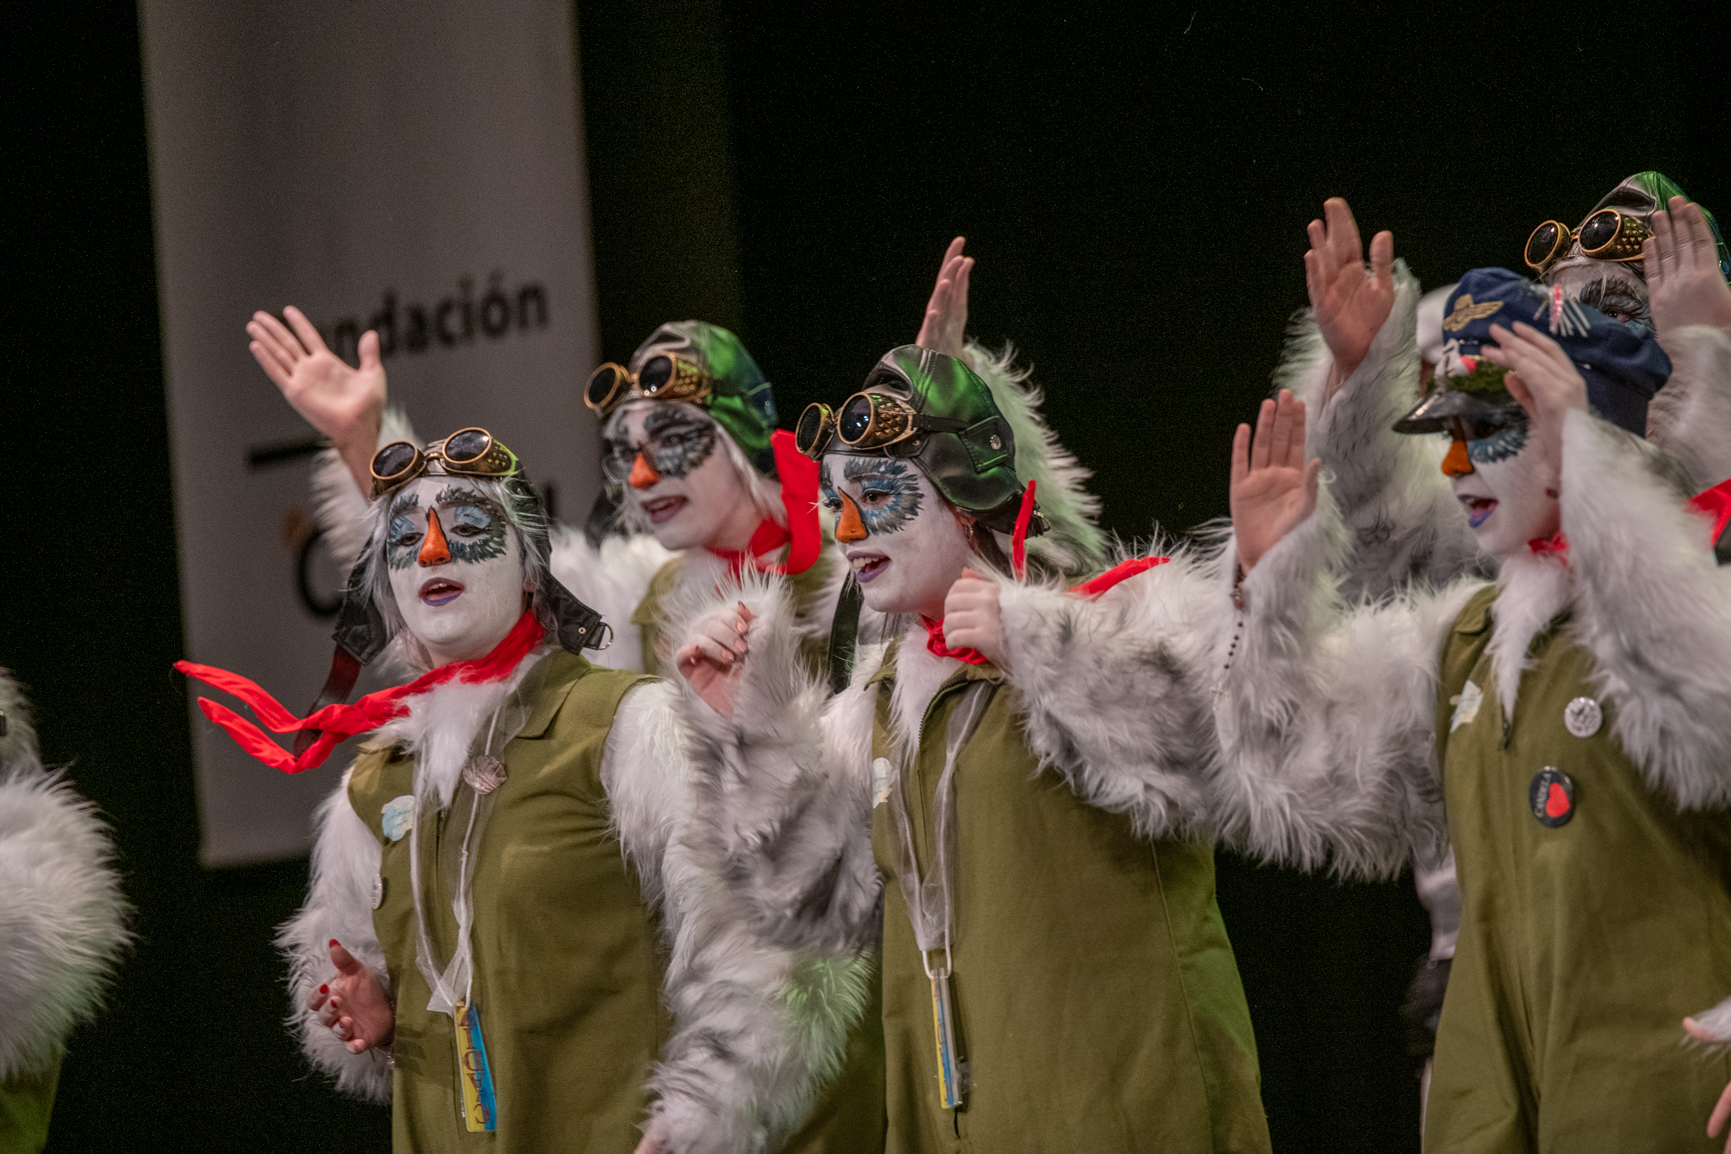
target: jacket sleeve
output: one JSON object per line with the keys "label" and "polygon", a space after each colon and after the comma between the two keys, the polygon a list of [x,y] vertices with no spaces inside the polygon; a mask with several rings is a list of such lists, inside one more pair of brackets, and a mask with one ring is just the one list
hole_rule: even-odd
{"label": "jacket sleeve", "polygon": [[1599,684],[1614,705],[1614,734],[1654,788],[1670,795],[1682,809],[1731,806],[1731,570],[1716,566],[1708,520],[1686,509],[1683,495],[1659,473],[1651,450],[1624,432],[1582,411],[1565,419],[1560,507],[1577,589],[1574,629],[1594,657]]}
{"label": "jacket sleeve", "polygon": [[[128,911],[112,861],[113,848],[107,830],[94,811],[59,775],[44,772],[35,757],[33,735],[21,757],[0,760],[0,913],[0,1082],[39,1070],[62,1051],[74,1026],[95,1016],[112,970],[130,937],[126,927]],[[4,702],[13,732],[4,743],[19,746],[17,728],[27,724],[22,708]],[[15,688],[0,670],[0,693]]]}
{"label": "jacket sleeve", "polygon": [[853,684],[834,698],[801,662],[787,585],[748,576],[746,587],[716,595],[708,607],[712,612],[737,598],[755,611],[733,715],[719,716],[680,680],[681,711],[690,732],[698,796],[693,841],[701,860],[737,895],[757,932],[776,945],[834,955],[854,952],[876,942],[881,884],[870,845],[870,761],[875,691],[864,683],[878,664],[864,647],[856,657]]}
{"label": "jacket sleeve", "polygon": [[335,1079],[339,1091],[372,1101],[387,1102],[391,1099],[391,1060],[388,1053],[375,1049],[354,1055],[306,1004],[310,993],[334,974],[327,943],[334,938],[372,971],[387,991],[392,988],[372,919],[372,889],[379,875],[382,856],[378,841],[353,808],[347,795],[352,766],[317,812],[318,832],[313,851],[308,899],[299,912],[280,928],[277,941],[289,964],[290,1024],[312,1066]]}
{"label": "jacket sleeve", "polygon": [[608,743],[603,769],[614,821],[626,853],[644,879],[646,899],[660,904],[669,951],[665,995],[676,1025],[648,1084],[655,1099],[651,1112],[672,1149],[683,1154],[738,1154],[772,1148],[800,1125],[811,1107],[816,1090],[839,1069],[849,1033],[865,1005],[874,957],[865,949],[830,955],[803,954],[768,943],[754,931],[736,895],[700,863],[689,836],[696,794],[674,686],[656,681],[633,689],[623,700]]}
{"label": "jacket sleeve", "polygon": [[1381,597],[1416,579],[1439,586],[1463,575],[1489,573],[1490,561],[1480,553],[1440,465],[1445,445],[1441,438],[1395,434],[1392,426],[1416,404],[1420,396],[1419,361],[1415,335],[1419,286],[1402,261],[1395,264],[1396,300],[1364,360],[1325,402],[1323,393],[1334,362],[1309,309],[1297,316],[1274,381],[1276,389],[1289,388],[1307,405],[1307,456],[1320,459],[1331,480],[1336,505],[1353,545],[1339,579],[1343,594]]}
{"label": "jacket sleeve", "polygon": [[1006,679],[1016,688],[1025,714],[1025,737],[1042,764],[1058,769],[1079,798],[1111,812],[1127,814],[1142,837],[1169,836],[1205,826],[1209,807],[1208,781],[1219,754],[1206,679],[1212,668],[1213,636],[1230,609],[1204,564],[1182,551],[1170,561],[1138,574],[1090,602],[1054,588],[1000,581],[1000,599],[1006,647]]}
{"label": "jacket sleeve", "polygon": [[1456,616],[1480,583],[1467,578],[1434,593],[1421,585],[1382,602],[1347,610],[1334,577],[1348,540],[1325,484],[1315,513],[1271,550],[1242,583],[1243,617],[1235,649],[1227,640],[1217,660],[1224,669],[1216,707],[1223,757],[1218,783],[1218,816],[1227,841],[1261,858],[1310,870],[1329,865],[1342,876],[1391,877],[1412,859],[1437,860],[1446,851],[1446,833],[1436,753],[1436,677],[1443,641]]}

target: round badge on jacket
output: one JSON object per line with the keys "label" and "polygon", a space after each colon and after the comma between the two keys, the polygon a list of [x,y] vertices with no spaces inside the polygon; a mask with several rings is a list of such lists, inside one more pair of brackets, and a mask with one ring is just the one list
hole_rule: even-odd
{"label": "round badge on jacket", "polygon": [[1569,733],[1578,738],[1589,738],[1598,732],[1603,722],[1603,711],[1598,702],[1591,697],[1582,696],[1572,699],[1566,706],[1564,712],[1564,722]]}
{"label": "round badge on jacket", "polygon": [[1571,778],[1556,767],[1547,766],[1534,777],[1529,788],[1529,804],[1535,819],[1548,828],[1558,828],[1568,823],[1575,814],[1575,788]]}

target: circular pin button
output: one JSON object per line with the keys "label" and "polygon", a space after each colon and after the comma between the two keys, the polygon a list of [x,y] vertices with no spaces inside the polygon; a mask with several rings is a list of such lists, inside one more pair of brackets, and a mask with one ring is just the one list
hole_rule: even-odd
{"label": "circular pin button", "polygon": [[371,905],[374,910],[378,910],[382,905],[384,894],[384,880],[382,875],[375,875],[372,883],[371,894]]}
{"label": "circular pin button", "polygon": [[1568,823],[1575,814],[1575,789],[1571,777],[1555,767],[1547,766],[1534,777],[1529,788],[1529,804],[1535,819],[1548,828],[1558,828]]}
{"label": "circular pin button", "polygon": [[1572,699],[1566,706],[1564,712],[1564,722],[1568,731],[1578,738],[1589,738],[1598,732],[1603,722],[1603,711],[1598,702],[1593,698],[1583,696]]}

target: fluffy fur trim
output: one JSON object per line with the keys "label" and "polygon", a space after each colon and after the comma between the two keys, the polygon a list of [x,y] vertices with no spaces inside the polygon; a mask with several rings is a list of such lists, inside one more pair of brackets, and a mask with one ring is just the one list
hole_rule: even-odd
{"label": "fluffy fur trim", "polygon": [[414,779],[416,796],[440,811],[450,806],[462,768],[473,749],[483,744],[497,753],[520,728],[527,711],[524,703],[512,697],[528,673],[549,650],[545,647],[526,656],[509,676],[497,682],[463,683],[460,679],[445,683],[405,700],[410,713],[377,729],[374,741],[400,742],[415,760]]}
{"label": "fluffy fur trim", "polygon": [[1675,490],[1655,474],[1628,435],[1585,413],[1571,413],[1564,424],[1561,511],[1577,585],[1576,634],[1596,658],[1598,685],[1615,704],[1614,734],[1654,787],[1668,792],[1683,809],[1731,805],[1731,571],[1716,567],[1705,520],[1684,508]]}
{"label": "fluffy fur trim", "polygon": [[1691,326],[1668,333],[1662,342],[1674,365],[1668,383],[1654,396],[1649,409],[1647,438],[1677,457],[1690,474],[1697,488],[1706,489],[1731,477],[1731,334],[1710,326]]}
{"label": "fluffy fur trim", "polygon": [[1084,487],[1091,474],[1061,443],[1040,412],[1043,394],[1030,380],[1032,369],[1015,367],[1015,350],[1009,343],[995,355],[973,341],[966,345],[967,358],[993,395],[994,402],[1010,426],[1016,444],[1016,474],[1021,481],[1036,481],[1036,500],[1050,527],[1045,535],[1028,539],[1028,552],[1060,571],[1075,572],[1092,567],[1104,553],[1106,539],[1097,525],[1101,502]]}
{"label": "fluffy fur trim", "polygon": [[621,699],[607,742],[601,769],[602,781],[608,797],[611,822],[625,857],[638,871],[647,903],[658,904],[666,891],[662,859],[672,838],[691,820],[694,807],[693,782],[676,688],[669,682],[656,681],[636,685]]}
{"label": "fluffy fur trim", "polygon": [[1206,824],[1209,776],[1218,754],[1207,684],[1213,653],[1209,614],[1219,612],[1217,587],[1193,553],[1178,549],[1172,560],[1119,584],[1093,603],[1052,588],[1003,582],[1000,590],[1009,683],[1020,692],[1027,741],[1042,763],[1059,771],[1079,798],[1111,812],[1127,814],[1142,837],[1178,835]]}
{"label": "fluffy fur trim", "polygon": [[1704,1043],[1713,1051],[1718,1052],[1731,1051],[1731,998],[1727,998],[1707,1011],[1692,1015],[1694,1022],[1713,1036]]}
{"label": "fluffy fur trim", "polygon": [[559,524],[552,529],[550,567],[553,574],[576,598],[600,613],[613,632],[608,648],[586,654],[593,663],[610,668],[638,671],[643,669],[641,632],[630,620],[656,572],[676,555],[647,534],[605,536],[599,548],[591,546],[582,532]]}
{"label": "fluffy fur trim", "polygon": [[651,1116],[660,1120],[671,1148],[686,1154],[730,1154],[774,1149],[804,1121],[819,1089],[839,1072],[849,1035],[867,1004],[875,953],[868,950],[834,956],[804,955],[768,945],[751,930],[747,915],[726,885],[699,866],[686,842],[676,841],[668,850],[666,869],[671,903],[684,907],[673,942],[668,998],[677,1026],[649,1083],[656,1100]]}
{"label": "fluffy fur trim", "polygon": [[[1219,780],[1219,818],[1228,841],[1263,859],[1313,870],[1329,864],[1338,875],[1376,878],[1394,875],[1416,855],[1426,861],[1439,859],[1447,843],[1442,794],[1435,754],[1436,667],[1443,639],[1465,602],[1482,583],[1468,578],[1436,592],[1418,586],[1389,601],[1346,610],[1332,574],[1342,565],[1348,537],[1325,485],[1315,514],[1270,551],[1244,581],[1245,619],[1215,706],[1224,760]],[[1224,666],[1231,631],[1221,632],[1217,659]],[[1222,573],[1231,573],[1231,549]]]}
{"label": "fluffy fur trim", "polygon": [[1499,702],[1506,718],[1512,718],[1524,672],[1535,664],[1528,654],[1534,637],[1568,607],[1573,597],[1573,586],[1568,568],[1555,555],[1535,556],[1528,554],[1506,558],[1501,565],[1497,580],[1499,591],[1492,619],[1492,635],[1487,647],[1497,687]]}
{"label": "fluffy fur trim", "polygon": [[121,893],[109,832],[91,804],[81,799],[60,775],[45,773],[36,757],[36,740],[22,694],[5,670],[0,670],[0,708],[5,709],[10,731],[0,749],[0,903],[0,1082],[40,1069],[62,1051],[74,1026],[95,1016],[114,967],[130,938],[127,928],[129,908]]}
{"label": "fluffy fur trim", "polygon": [[381,848],[372,832],[354,811],[347,795],[352,766],[337,788],[319,807],[308,899],[300,911],[279,929],[277,943],[289,962],[290,1027],[314,1067],[335,1079],[339,1091],[372,1101],[387,1102],[391,1099],[391,1064],[388,1054],[376,1050],[353,1055],[307,1005],[308,996],[335,973],[327,944],[334,937],[377,976],[388,991],[390,982],[373,924],[371,892],[381,866]]}
{"label": "fluffy fur trim", "polygon": [[[854,685],[828,702],[827,688],[806,672],[800,658],[786,583],[748,576],[744,584],[712,594],[708,613],[742,600],[755,614],[733,715],[718,716],[681,680],[682,711],[691,734],[692,758],[698,779],[698,817],[692,837],[700,861],[737,893],[755,928],[766,940],[791,949],[812,948],[830,956],[854,953],[877,939],[876,907],[881,885],[870,847],[870,780],[872,695],[861,683],[872,670],[869,652],[856,661]],[[686,622],[679,622],[675,637],[687,635]]]}
{"label": "fluffy fur trim", "polygon": [[1478,549],[1440,465],[1445,446],[1440,438],[1400,435],[1391,429],[1419,398],[1419,362],[1415,331],[1419,286],[1402,261],[1395,264],[1395,302],[1365,359],[1325,403],[1323,396],[1334,361],[1308,308],[1295,316],[1282,362],[1273,377],[1274,389],[1290,388],[1307,406],[1307,455],[1320,458],[1331,477],[1335,501],[1354,544],[1341,579],[1342,592],[1349,598],[1384,595],[1415,579],[1441,584],[1466,574],[1489,574],[1492,563]]}
{"label": "fluffy fur trim", "polygon": [[[327,448],[315,458],[310,481],[316,520],[331,556],[343,572],[350,570],[361,556],[371,528],[368,511],[371,496],[357,488],[355,480],[335,448]],[[403,410],[389,407],[382,415],[378,446],[405,440],[421,445]]]}

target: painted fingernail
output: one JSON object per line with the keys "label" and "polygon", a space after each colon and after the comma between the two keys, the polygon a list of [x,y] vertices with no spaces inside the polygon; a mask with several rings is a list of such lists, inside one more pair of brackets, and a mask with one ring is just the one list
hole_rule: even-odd
{"label": "painted fingernail", "polygon": [[337,938],[333,938],[329,940],[329,946],[336,946],[340,944]]}
{"label": "painted fingernail", "polygon": [[329,989],[328,984],[321,984],[319,988],[319,993],[328,993]]}

